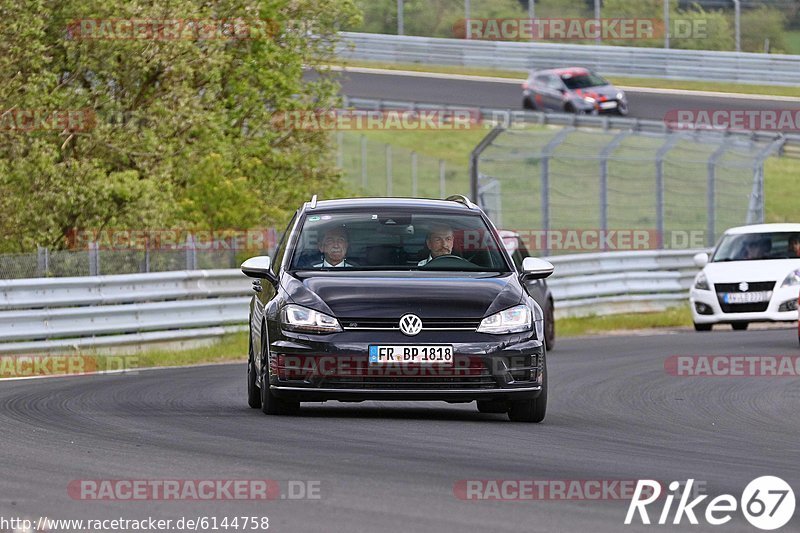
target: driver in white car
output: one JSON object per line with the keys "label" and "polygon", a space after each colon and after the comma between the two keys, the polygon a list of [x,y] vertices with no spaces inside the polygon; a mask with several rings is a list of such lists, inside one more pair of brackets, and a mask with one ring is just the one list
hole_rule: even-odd
{"label": "driver in white car", "polygon": [[452,255],[454,240],[454,234],[452,228],[446,225],[439,224],[432,227],[426,238],[426,245],[430,253],[427,259],[424,259],[418,262],[418,266],[423,266],[435,258],[446,255]]}

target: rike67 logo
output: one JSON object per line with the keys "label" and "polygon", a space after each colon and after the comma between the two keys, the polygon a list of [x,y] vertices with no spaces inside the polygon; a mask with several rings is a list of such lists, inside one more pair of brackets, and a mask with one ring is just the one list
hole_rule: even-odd
{"label": "rike67 logo", "polygon": [[[795,510],[796,501],[794,493],[789,484],[782,479],[774,476],[763,476],[753,480],[747,485],[738,501],[733,495],[725,494],[715,497],[706,503],[704,513],[701,513],[701,505],[708,496],[700,495],[690,501],[694,479],[690,479],[684,484],[674,481],[669,484],[669,492],[663,500],[663,506],[655,524],[663,525],[670,523],[677,526],[685,517],[691,525],[699,525],[698,515],[705,519],[706,523],[712,525],[722,525],[731,521],[734,513],[740,508],[747,521],[753,526],[761,530],[775,530],[784,526],[791,520]],[[637,515],[642,524],[652,524],[647,507],[662,498],[662,486],[657,480],[638,480],[624,523],[629,526]],[[673,515],[672,506],[677,496],[678,502]],[[680,494],[676,493],[682,486],[683,490]],[[657,510],[659,504],[651,506]]]}

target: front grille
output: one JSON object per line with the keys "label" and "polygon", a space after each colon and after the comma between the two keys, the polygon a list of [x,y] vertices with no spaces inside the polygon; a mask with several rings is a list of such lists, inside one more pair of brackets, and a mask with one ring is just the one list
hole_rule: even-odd
{"label": "front grille", "polygon": [[[741,291],[739,287],[740,283],[736,282],[734,283],[715,283],[714,287],[716,291],[722,312],[725,313],[739,313],[762,312],[766,311],[769,305],[769,301],[752,303],[734,304],[725,304],[722,299],[722,294],[727,293],[740,293],[746,291]],[[760,281],[758,282],[748,282],[748,290],[745,292],[768,291],[773,291],[776,281]]]}
{"label": "front grille", "polygon": [[[765,282],[747,282],[749,286],[747,292],[762,291],[772,291],[776,283],[775,281],[767,281]],[[739,289],[740,282],[734,283],[715,283],[714,286],[717,293],[743,292]]]}
{"label": "front grille", "polygon": [[349,358],[339,363],[322,357],[307,356],[300,358],[279,356],[276,372],[281,381],[302,381],[311,388],[368,389],[492,389],[497,388],[497,383],[490,371],[479,357],[456,357],[453,365],[449,367],[403,364],[375,366],[369,364],[366,357]]}
{"label": "front grille", "polygon": [[725,304],[721,302],[720,303],[721,308],[724,313],[738,313],[761,312],[766,311],[770,303],[768,302],[749,303],[743,304]]}
{"label": "front grille", "polygon": [[[368,318],[340,318],[339,320],[345,330],[383,330],[394,329],[399,330],[399,318],[384,319]],[[423,330],[476,330],[480,324],[480,320],[472,319],[449,319],[438,318],[434,319],[422,319]]]}

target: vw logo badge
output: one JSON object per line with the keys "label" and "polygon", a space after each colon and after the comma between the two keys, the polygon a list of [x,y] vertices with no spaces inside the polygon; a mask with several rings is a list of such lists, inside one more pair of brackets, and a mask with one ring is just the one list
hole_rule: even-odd
{"label": "vw logo badge", "polygon": [[746,282],[741,282],[738,286],[739,290],[743,292],[745,292],[749,290],[749,284]]}
{"label": "vw logo badge", "polygon": [[422,329],[422,323],[421,319],[417,316],[413,314],[406,314],[401,317],[399,326],[402,333],[408,336],[414,336],[418,334]]}

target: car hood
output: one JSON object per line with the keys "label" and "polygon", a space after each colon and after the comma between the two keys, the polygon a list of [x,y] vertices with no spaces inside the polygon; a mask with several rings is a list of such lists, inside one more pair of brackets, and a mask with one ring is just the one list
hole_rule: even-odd
{"label": "car hood", "polygon": [[800,259],[774,259],[770,260],[757,260],[708,263],[703,270],[711,283],[732,283],[744,281],[750,282],[759,281],[782,281],[792,271],[800,268]]}
{"label": "car hood", "polygon": [[415,313],[423,319],[429,318],[478,319],[520,303],[524,294],[513,273],[454,276],[448,273],[413,272],[403,273],[362,273],[344,274],[338,273],[319,273],[306,277],[285,276],[283,285],[291,301],[338,317],[349,318],[397,318],[407,313]]}
{"label": "car hood", "polygon": [[616,99],[616,95],[621,91],[612,85],[605,85],[603,86],[599,86],[573,90],[572,92],[579,97],[591,97],[600,100],[602,96],[610,100]]}

